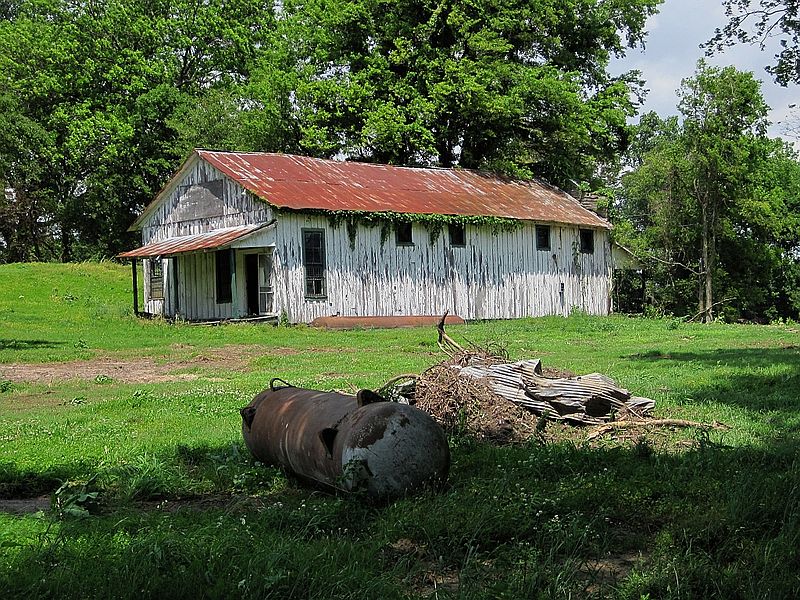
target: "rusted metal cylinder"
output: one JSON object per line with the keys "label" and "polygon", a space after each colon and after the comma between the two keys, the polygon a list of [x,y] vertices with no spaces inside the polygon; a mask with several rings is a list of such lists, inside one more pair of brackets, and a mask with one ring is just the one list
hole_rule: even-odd
{"label": "rusted metal cylinder", "polygon": [[442,429],[427,413],[408,405],[387,402],[370,390],[362,390],[355,396],[291,387],[275,387],[271,384],[270,388],[258,394],[248,406],[241,409],[243,437],[248,448],[257,459],[265,463],[279,465],[302,478],[325,487],[349,491],[362,491],[372,498],[389,499],[413,492],[428,482],[445,480],[449,471],[450,457],[447,441]]}

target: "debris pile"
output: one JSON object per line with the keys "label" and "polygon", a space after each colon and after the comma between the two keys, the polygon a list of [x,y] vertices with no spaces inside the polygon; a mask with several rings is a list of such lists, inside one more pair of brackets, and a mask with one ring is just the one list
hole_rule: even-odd
{"label": "debris pile", "polygon": [[614,415],[623,411],[641,416],[653,410],[655,404],[653,400],[634,396],[627,390],[619,387],[608,377],[598,373],[565,378],[561,377],[553,378],[543,375],[540,359],[498,364],[469,364],[463,367],[457,367],[461,376],[484,381],[486,386],[497,395],[540,416],[578,424],[599,424],[610,420]]}
{"label": "debris pile", "polygon": [[598,425],[623,416],[642,418],[654,408],[654,401],[632,395],[609,378],[597,373],[577,377],[559,370],[544,370],[539,359],[508,362],[495,356],[464,351],[428,369],[418,376],[406,376],[391,383],[389,395],[412,404],[432,415],[447,431],[465,431],[478,438],[499,443],[527,441],[536,433],[538,418],[575,424]]}
{"label": "debris pile", "polygon": [[634,396],[611,379],[599,373],[578,376],[554,369],[544,369],[539,359],[510,362],[504,352],[498,352],[496,348],[473,348],[466,350],[444,332],[444,325],[439,323],[439,346],[450,358],[424,371],[421,375],[404,375],[389,382],[379,392],[387,397],[411,403],[432,415],[446,430],[467,432],[480,439],[501,443],[524,441],[531,438],[547,419],[574,424],[601,425],[620,418],[641,420],[651,412],[655,404],[653,400]]}

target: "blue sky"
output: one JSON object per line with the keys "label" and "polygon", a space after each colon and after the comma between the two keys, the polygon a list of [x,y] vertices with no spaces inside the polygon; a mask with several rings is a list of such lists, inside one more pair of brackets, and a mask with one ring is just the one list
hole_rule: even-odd
{"label": "blue sky", "polygon": [[[677,98],[675,92],[679,87],[681,80],[693,74],[698,59],[704,56],[704,50],[698,46],[712,37],[716,27],[721,27],[727,22],[721,0],[667,0],[662,4],[660,13],[649,20],[647,24],[646,50],[630,50],[624,59],[612,61],[611,69],[614,74],[633,69],[640,70],[649,92],[641,112],[655,111],[662,116],[677,114]],[[777,43],[770,39],[771,45],[763,52],[758,46],[740,45],[728,49],[707,59],[710,64],[721,66],[733,65],[740,70],[752,71],[758,79],[763,82],[762,89],[766,102],[772,109],[769,117],[773,124],[769,133],[774,136],[781,135],[781,123],[791,114],[797,115],[797,109],[788,108],[793,103],[800,105],[800,86],[794,85],[784,88],[774,83],[772,77],[764,70],[765,66],[772,63]]]}

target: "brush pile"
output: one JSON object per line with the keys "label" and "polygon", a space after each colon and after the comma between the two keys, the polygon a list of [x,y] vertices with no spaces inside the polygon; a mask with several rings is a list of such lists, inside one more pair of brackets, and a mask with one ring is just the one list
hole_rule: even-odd
{"label": "brush pile", "polygon": [[424,371],[420,376],[410,375],[402,376],[384,386],[380,393],[392,399],[409,402],[430,414],[449,432],[460,431],[469,433],[480,439],[501,443],[529,440],[546,419],[575,424],[600,425],[619,418],[641,419],[651,412],[655,404],[653,400],[634,396],[611,379],[598,373],[580,376],[553,369],[543,369],[539,359],[509,362],[507,355],[496,348],[473,348],[466,350],[444,332],[444,325],[439,323],[439,346],[450,358]]}

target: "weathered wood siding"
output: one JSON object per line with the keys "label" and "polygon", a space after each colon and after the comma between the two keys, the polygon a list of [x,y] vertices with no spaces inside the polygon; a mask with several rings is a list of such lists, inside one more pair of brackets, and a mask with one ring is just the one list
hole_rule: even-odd
{"label": "weathered wood siding", "polygon": [[[509,231],[493,232],[490,228],[466,227],[466,247],[451,247],[446,228],[433,244],[426,228],[419,224],[413,225],[414,246],[397,246],[393,233],[381,244],[381,227],[358,226],[353,249],[346,226],[333,228],[326,217],[301,213],[276,212],[206,162],[199,160],[187,165],[181,177],[164,194],[164,199],[143,222],[143,243],[241,225],[265,223],[277,217],[277,224],[244,241],[236,251],[232,302],[216,303],[214,252],[197,252],[163,260],[164,300],[150,299],[148,261],[144,261],[145,311],[192,320],[236,318],[247,312],[244,254],[274,246],[274,312],[285,311],[292,322],[309,322],[318,316],[341,315],[371,316],[440,314],[446,309],[467,319],[513,318],[569,313],[574,307],[592,314],[606,314],[610,311],[611,249],[607,230],[595,230],[594,254],[579,253],[579,228],[551,225],[551,250],[536,250],[534,223]],[[306,299],[302,241],[302,228],[325,230],[327,298]],[[198,201],[191,186],[212,183],[214,194]]]}
{"label": "weathered wood siding", "polygon": [[[272,219],[272,210],[270,206],[254,197],[241,186],[204,161],[197,160],[186,168],[182,178],[167,189],[165,199],[144,221],[142,231],[142,243],[146,244],[174,237],[207,232],[226,227],[263,223]],[[149,313],[171,317],[178,316],[189,320],[224,319],[242,316],[246,313],[244,262],[241,252],[236,252],[236,271],[232,302],[217,304],[215,296],[215,260],[213,252],[201,252],[163,260],[164,286],[164,300],[150,298],[149,261],[145,260],[144,280],[145,294],[144,310]],[[191,186],[211,183],[218,182],[219,198],[207,197],[201,207],[190,202]],[[267,246],[275,234],[265,230],[243,243],[244,248],[260,242]]]}
{"label": "weathered wood siding", "polygon": [[[326,217],[297,213],[279,215],[277,224],[275,262],[276,307],[285,311],[292,322],[308,322],[319,316],[337,315],[411,315],[440,314],[446,309],[467,319],[487,319],[566,314],[577,308],[591,314],[608,314],[611,279],[610,243],[607,230],[595,230],[594,254],[579,253],[579,228],[551,225],[551,250],[542,252],[535,248],[535,224],[529,222],[517,230],[493,232],[490,228],[466,227],[466,247],[451,247],[446,229],[432,245],[427,229],[418,223],[413,226],[414,246],[397,246],[393,231],[382,246],[380,227],[358,226],[353,250],[346,227],[333,228]],[[325,230],[327,298],[323,299],[306,299],[302,249],[302,228]]]}
{"label": "weathered wood siding", "polygon": [[[271,207],[253,196],[240,185],[228,178],[218,170],[202,160],[197,160],[188,166],[182,179],[173,184],[172,189],[165,190],[166,196],[163,201],[148,217],[142,224],[142,242],[145,244],[173,237],[202,233],[222,228],[268,222],[272,217]],[[222,193],[219,199],[204,202],[202,206],[194,206],[189,202],[190,186],[206,184],[220,180]]]}

